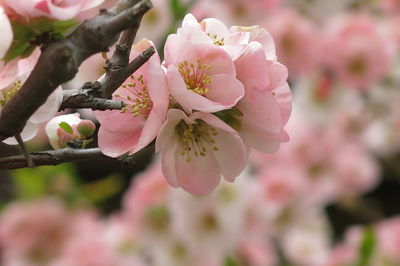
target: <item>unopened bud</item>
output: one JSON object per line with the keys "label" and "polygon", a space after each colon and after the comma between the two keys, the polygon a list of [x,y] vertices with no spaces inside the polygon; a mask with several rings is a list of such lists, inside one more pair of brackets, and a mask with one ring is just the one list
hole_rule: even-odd
{"label": "unopened bud", "polygon": [[58,128],[57,131],[58,139],[57,143],[60,148],[64,148],[68,147],[68,142],[72,141],[74,138],[74,136],[70,134],[63,129],[62,128]]}
{"label": "unopened bud", "polygon": [[88,120],[82,120],[77,126],[77,130],[81,136],[87,138],[91,137],[94,133],[96,129],[96,127],[94,123],[92,121]]}

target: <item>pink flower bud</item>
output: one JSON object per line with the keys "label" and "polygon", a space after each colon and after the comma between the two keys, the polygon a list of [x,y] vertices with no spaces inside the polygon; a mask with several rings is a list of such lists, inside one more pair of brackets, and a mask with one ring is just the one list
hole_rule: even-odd
{"label": "pink flower bud", "polygon": [[96,130],[96,126],[95,125],[92,121],[88,120],[82,120],[77,126],[77,130],[81,136],[86,137],[91,137],[95,131]]}
{"label": "pink flower bud", "polygon": [[57,144],[58,144],[60,148],[64,148],[68,147],[68,142],[73,140],[74,138],[74,136],[70,134],[63,129],[59,127],[57,130],[58,141]]}

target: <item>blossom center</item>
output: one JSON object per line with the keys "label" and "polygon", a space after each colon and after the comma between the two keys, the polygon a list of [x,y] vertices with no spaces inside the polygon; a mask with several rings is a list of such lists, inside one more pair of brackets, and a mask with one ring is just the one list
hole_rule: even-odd
{"label": "blossom center", "polygon": [[180,63],[178,69],[185,83],[188,90],[196,93],[204,97],[209,91],[208,85],[211,81],[211,77],[207,73],[212,67],[206,64],[202,64],[200,59],[197,59],[196,64],[190,63],[186,61]]}
{"label": "blossom center", "polygon": [[143,78],[143,75],[139,75],[136,79],[132,74],[131,77],[131,82],[126,83],[121,86],[128,90],[134,97],[127,95],[125,98],[118,94],[115,94],[114,96],[122,99],[125,103],[125,107],[121,111],[121,113],[126,113],[126,112],[130,113],[135,117],[139,116],[143,116],[147,118],[153,106],[153,104],[148,91],[147,85]]}
{"label": "blossom center", "polygon": [[207,124],[201,120],[196,120],[196,122],[192,124],[186,124],[183,120],[177,125],[176,130],[181,140],[182,145],[181,156],[186,156],[186,161],[189,162],[192,160],[192,156],[197,157],[206,155],[207,151],[211,148],[215,151],[217,151],[219,147],[215,146],[216,142],[214,138],[217,134],[217,132],[215,128]]}
{"label": "blossom center", "polygon": [[212,40],[215,45],[221,46],[225,45],[225,41],[224,37],[220,38],[219,39],[217,34],[212,35],[209,33],[207,33],[207,37],[208,35]]}
{"label": "blossom center", "polygon": [[2,107],[9,102],[18,91],[21,87],[22,86],[22,82],[20,80],[16,80],[10,87],[10,89],[6,90],[5,91],[2,95],[0,91],[0,107]]}

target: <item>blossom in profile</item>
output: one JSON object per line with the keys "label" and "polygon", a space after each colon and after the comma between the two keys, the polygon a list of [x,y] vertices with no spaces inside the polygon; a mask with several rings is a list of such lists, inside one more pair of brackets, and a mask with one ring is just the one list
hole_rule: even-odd
{"label": "blossom in profile", "polygon": [[171,95],[178,105],[188,112],[195,110],[205,112],[214,112],[231,108],[243,97],[244,93],[243,84],[236,79],[236,73],[235,66],[229,54],[224,50],[212,44],[206,43],[193,43],[182,36],[178,34],[173,34],[168,37],[165,46],[165,65],[167,68],[167,73],[168,87]]}
{"label": "blossom in profile", "polygon": [[289,87],[287,83],[287,71],[286,67],[276,61],[267,58],[265,47],[259,41],[252,41],[248,46],[245,52],[235,63],[238,79],[244,84],[245,90],[245,95],[238,103],[235,107],[242,113],[235,118],[239,121],[238,129],[239,133],[246,145],[262,152],[275,152],[279,147],[281,143],[289,140],[289,137],[284,128],[290,116],[291,112],[292,95]]}
{"label": "blossom in profile", "polygon": [[209,113],[195,112],[188,116],[183,111],[176,109],[169,110],[167,119],[160,131],[156,141],[156,151],[161,151],[161,159],[163,172],[168,183],[174,187],[181,187],[192,194],[201,195],[211,192],[219,183],[222,175],[226,180],[233,182],[235,177],[239,175],[246,165],[247,153],[247,149],[236,132],[217,117]]}
{"label": "blossom in profile", "polygon": [[[126,153],[132,154],[142,149],[155,139],[162,124],[165,120],[169,103],[169,97],[166,84],[166,78],[160,64],[160,59],[156,53],[139,69],[125,81],[123,85],[114,92],[112,98],[124,102],[125,106],[122,110],[100,111],[94,112],[95,116],[101,124],[98,135],[98,142],[100,150],[106,155],[112,157],[117,157]],[[144,40],[134,46],[132,51],[131,58],[135,57],[152,45],[150,41]]]}

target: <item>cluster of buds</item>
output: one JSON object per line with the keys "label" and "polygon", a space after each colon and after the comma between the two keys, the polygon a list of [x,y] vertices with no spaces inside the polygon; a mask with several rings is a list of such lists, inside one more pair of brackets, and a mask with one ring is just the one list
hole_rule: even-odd
{"label": "cluster of buds", "polygon": [[92,121],[88,120],[83,120],[79,118],[79,113],[63,115],[55,117],[48,122],[46,126],[46,133],[49,138],[51,146],[55,149],[59,149],[68,147],[77,148],[83,148],[93,140],[91,138],[94,133],[96,129],[95,125]]}

